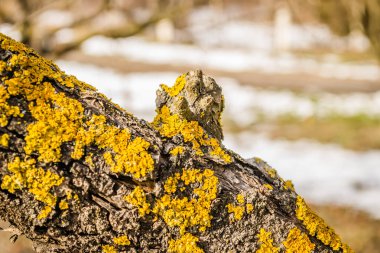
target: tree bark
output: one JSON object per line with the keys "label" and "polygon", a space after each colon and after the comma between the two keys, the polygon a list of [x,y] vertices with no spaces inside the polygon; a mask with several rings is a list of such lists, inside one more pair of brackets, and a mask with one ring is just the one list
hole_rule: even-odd
{"label": "tree bark", "polygon": [[352,252],[324,222],[308,208],[304,201],[294,190],[290,181],[285,181],[266,163],[257,158],[246,160],[233,152],[224,148],[221,142],[223,137],[220,119],[223,108],[223,97],[220,88],[212,78],[206,76],[200,71],[193,71],[180,76],[173,87],[163,85],[157,92],[157,116],[152,124],[136,118],[98,92],[92,87],[61,71],[55,64],[41,57],[34,51],[4,35],[0,35],[0,214],[0,218],[11,223],[16,234],[22,234],[31,239],[37,252],[323,252]]}

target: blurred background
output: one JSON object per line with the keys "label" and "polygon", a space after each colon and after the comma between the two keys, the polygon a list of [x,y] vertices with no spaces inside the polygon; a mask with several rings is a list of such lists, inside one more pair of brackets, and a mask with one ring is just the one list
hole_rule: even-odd
{"label": "blurred background", "polygon": [[[292,179],[296,189],[356,252],[380,252],[380,25],[380,0],[372,0],[157,0],[0,0],[0,31],[31,46],[41,54],[54,60],[65,71],[94,86],[138,117],[151,121],[155,113],[155,92],[160,83],[173,84],[177,76],[184,72],[199,68],[212,77],[222,86],[225,95],[226,107],[223,119],[226,146],[246,158],[259,157],[269,162],[284,179]],[[13,244],[10,232],[0,232],[0,253],[32,253],[28,239],[21,237]],[[9,225],[3,222],[0,226],[5,228]]]}

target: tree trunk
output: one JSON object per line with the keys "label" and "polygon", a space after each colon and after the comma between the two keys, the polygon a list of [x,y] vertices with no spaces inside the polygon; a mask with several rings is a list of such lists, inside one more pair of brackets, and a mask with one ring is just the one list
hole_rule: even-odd
{"label": "tree trunk", "polygon": [[157,94],[157,116],[152,124],[136,118],[98,92],[92,87],[63,72],[54,64],[20,43],[0,34],[0,184],[0,218],[11,223],[13,231],[32,239],[36,252],[296,252],[352,252],[324,222],[308,208],[304,201],[294,190],[290,181],[285,181],[267,164],[259,159],[245,160],[232,151],[225,149],[221,143],[223,136],[219,119],[223,109],[223,98],[220,88],[212,78],[203,75],[201,71],[193,71],[179,77],[173,87],[162,85]]}

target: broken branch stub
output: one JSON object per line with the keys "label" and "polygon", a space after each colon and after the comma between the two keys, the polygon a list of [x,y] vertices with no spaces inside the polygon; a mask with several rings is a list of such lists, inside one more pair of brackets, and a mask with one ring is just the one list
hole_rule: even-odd
{"label": "broken branch stub", "polygon": [[221,89],[212,78],[206,76],[200,71],[194,71],[181,75],[171,88],[163,84],[157,94],[157,114],[152,124],[136,118],[112,102],[94,88],[61,71],[55,64],[41,57],[32,50],[4,35],[0,35],[0,218],[9,222],[22,234],[31,239],[37,252],[267,252],[352,252],[326,224],[317,215],[313,213],[300,196],[296,194],[290,181],[285,181],[267,164],[259,159],[246,160],[223,146],[221,142],[223,136],[220,119],[223,108],[223,98]]}

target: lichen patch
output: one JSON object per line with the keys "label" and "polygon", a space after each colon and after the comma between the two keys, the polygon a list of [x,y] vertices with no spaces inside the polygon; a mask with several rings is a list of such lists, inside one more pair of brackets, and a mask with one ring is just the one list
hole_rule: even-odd
{"label": "lichen patch", "polygon": [[289,232],[286,241],[282,243],[284,245],[286,249],[285,253],[312,253],[315,248],[315,244],[312,243],[309,238],[306,234],[301,232],[301,230],[295,227],[296,228],[292,228]]}
{"label": "lichen patch", "polygon": [[204,251],[200,248],[198,247],[197,243],[199,240],[198,238],[189,233],[186,233],[179,238],[180,239],[175,240],[171,239],[169,242],[168,252],[171,253],[203,253]]}
{"label": "lichen patch", "polygon": [[[210,169],[205,169],[203,172],[198,169],[183,169],[182,174],[178,173],[167,179],[164,186],[165,193],[161,198],[157,200],[152,212],[162,217],[168,226],[173,227],[178,227],[181,235],[183,235],[189,227],[197,227],[200,232],[205,231],[207,227],[211,227],[211,221],[212,217],[211,212],[211,206],[212,202],[216,197],[218,189],[218,179]],[[184,196],[180,198],[176,196],[177,190],[182,191],[178,187],[180,182],[184,184],[185,188],[190,191],[189,197]]]}
{"label": "lichen patch", "polygon": [[297,196],[297,204],[296,215],[299,220],[302,221],[304,225],[308,231],[311,236],[314,236],[320,240],[324,244],[330,247],[334,250],[342,249],[346,251],[350,250],[348,246],[342,243],[340,238],[335,232],[335,231],[326,224],[323,219],[316,215],[307,205],[302,197]]}
{"label": "lichen patch", "polygon": [[26,159],[23,161],[17,156],[13,161],[8,164],[8,171],[12,174],[6,175],[2,178],[1,188],[10,192],[13,193],[17,190],[27,189],[33,195],[35,199],[45,204],[45,207],[41,211],[37,218],[41,219],[46,218],[55,207],[57,202],[57,198],[52,192],[53,187],[60,186],[65,179],[54,173],[49,170],[45,170],[41,168],[37,168],[35,165],[36,161],[33,159]]}
{"label": "lichen patch", "polygon": [[153,122],[153,126],[159,131],[161,135],[165,137],[172,138],[177,135],[181,135],[186,143],[192,143],[192,150],[198,155],[203,156],[205,151],[207,151],[209,155],[216,157],[222,160],[226,163],[232,163],[232,157],[226,153],[221,146],[221,143],[215,138],[209,137],[208,135],[200,125],[197,121],[189,121],[183,118],[177,114],[171,114],[170,110],[167,106],[163,106],[159,111],[155,118]]}
{"label": "lichen patch", "polygon": [[260,248],[255,252],[258,253],[275,253],[279,252],[279,248],[273,246],[273,241],[272,236],[271,238],[272,233],[268,231],[268,232],[264,230],[266,229],[261,228],[258,235],[257,235],[259,243],[260,243]]}

